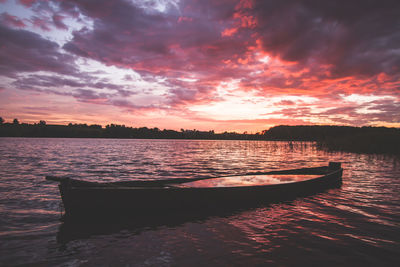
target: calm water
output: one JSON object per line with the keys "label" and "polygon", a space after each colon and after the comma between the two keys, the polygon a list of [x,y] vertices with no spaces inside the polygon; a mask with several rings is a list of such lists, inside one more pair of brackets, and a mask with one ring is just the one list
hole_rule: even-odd
{"label": "calm water", "polygon": [[[342,266],[400,266],[400,160],[392,157],[362,155],[349,153],[327,153],[317,150],[312,143],[295,143],[291,145],[285,142],[234,141],[144,140],[0,138],[0,265],[79,266],[242,266],[267,265],[290,266],[319,265]],[[70,225],[60,222],[60,198],[56,183],[49,183],[44,180],[44,175],[64,175],[94,180],[116,180],[201,177],[242,174],[248,172],[297,167],[324,165],[327,161],[342,161],[344,170],[342,187],[290,202],[275,204],[254,209],[223,214],[184,218],[161,218],[154,221],[141,221],[119,222],[113,225]]]}

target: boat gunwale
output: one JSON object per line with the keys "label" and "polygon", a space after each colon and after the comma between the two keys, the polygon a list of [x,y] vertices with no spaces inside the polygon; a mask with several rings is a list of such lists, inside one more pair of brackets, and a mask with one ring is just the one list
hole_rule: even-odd
{"label": "boat gunwale", "polygon": [[[320,176],[305,180],[299,181],[276,184],[252,185],[238,186],[216,187],[181,187],[166,183],[164,186],[125,186],[120,187],[116,186],[92,186],[94,187],[87,186],[83,187],[77,186],[67,186],[68,190],[168,190],[172,191],[189,190],[225,190],[260,188],[272,188],[283,187],[293,185],[305,184],[310,183],[327,178],[327,177],[343,171],[343,168],[340,168],[324,174],[302,174],[305,175],[320,175]],[[232,175],[227,176],[222,176],[202,179],[193,179],[193,181],[189,181],[181,183],[177,183],[180,184],[189,183],[202,180],[215,179],[228,177],[232,177]],[[238,175],[233,176],[241,176],[262,175],[271,174],[271,172],[254,174]],[[272,173],[278,175],[290,175],[283,173]],[[155,181],[164,181],[162,180],[152,180]],[[286,171],[292,171],[291,169]]]}

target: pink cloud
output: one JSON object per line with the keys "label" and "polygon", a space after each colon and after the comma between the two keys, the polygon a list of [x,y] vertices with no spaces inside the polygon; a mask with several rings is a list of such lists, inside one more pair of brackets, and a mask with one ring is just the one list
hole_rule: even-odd
{"label": "pink cloud", "polygon": [[33,3],[37,2],[37,0],[19,0],[19,2],[23,5],[28,6],[26,7],[30,7],[34,4]]}
{"label": "pink cloud", "polygon": [[286,106],[295,105],[295,102],[290,100],[283,100],[274,104],[277,105],[281,105]]}
{"label": "pink cloud", "polygon": [[63,20],[65,17],[61,15],[55,14],[54,14],[52,18],[53,20],[54,25],[59,29],[66,30],[69,28],[64,24]]}
{"label": "pink cloud", "polygon": [[0,19],[2,23],[9,26],[18,28],[22,28],[26,27],[26,24],[20,19],[16,16],[11,15],[5,12],[6,13],[2,13]]}
{"label": "pink cloud", "polygon": [[35,16],[31,19],[33,25],[38,28],[42,29],[44,31],[50,31],[51,29],[48,23],[45,19]]}
{"label": "pink cloud", "polygon": [[[261,99],[277,96],[307,96],[316,99],[314,104],[285,100],[272,104],[277,111],[270,114],[289,122],[307,123],[318,120],[354,124],[384,121],[397,124],[398,106],[395,101],[380,103],[343,103],[343,97],[353,94],[400,97],[400,59],[396,52],[399,46],[400,35],[396,27],[398,19],[399,1],[386,1],[384,6],[380,1],[351,0],[340,6],[331,2],[297,1],[291,0],[278,2],[265,0],[206,1],[183,0],[175,5],[169,5],[161,13],[150,4],[149,9],[137,6],[134,2],[121,0],[111,1],[23,1],[19,2],[34,12],[31,24],[51,35],[53,29],[67,30],[66,19],[85,20],[89,26],[77,29],[62,47],[40,35],[24,30],[16,30],[9,27],[26,28],[23,19],[3,13],[0,31],[2,43],[1,58],[0,73],[14,79],[13,85],[24,89],[45,92],[64,93],[80,102],[114,106],[129,110],[159,110],[189,114],[192,105],[226,101],[230,96],[247,94],[255,99]],[[103,81],[90,74],[78,70],[84,67],[75,65],[76,59],[93,60],[105,65],[134,71],[140,75],[141,80],[164,87],[163,98],[157,105],[149,103],[134,103],[126,98],[136,94],[140,89],[127,87],[111,80]],[[271,123],[276,117],[267,119],[249,118],[249,123]],[[39,71],[46,71],[58,74],[53,77],[35,73]],[[125,75],[124,82],[135,82],[131,76]],[[57,91],[51,88],[68,88],[68,92]],[[230,123],[246,123],[231,119]],[[67,75],[74,75],[79,81],[72,79]],[[194,118],[201,118],[200,114],[192,114]],[[29,71],[29,75],[19,75]]]}
{"label": "pink cloud", "polygon": [[185,22],[192,22],[193,20],[193,18],[189,17],[182,16],[178,18],[178,23]]}

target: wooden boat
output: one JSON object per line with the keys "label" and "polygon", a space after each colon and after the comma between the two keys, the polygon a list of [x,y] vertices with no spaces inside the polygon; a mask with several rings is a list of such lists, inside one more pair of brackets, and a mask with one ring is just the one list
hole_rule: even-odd
{"label": "wooden boat", "polygon": [[65,211],[65,218],[84,218],[124,216],[133,216],[144,213],[192,212],[234,208],[234,209],[252,206],[257,206],[261,204],[287,200],[320,192],[329,188],[340,186],[342,181],[342,171],[341,164],[336,162],[330,162],[328,166],[252,173],[244,175],[211,178],[154,180],[104,183],[84,181],[64,177],[46,176],[47,180],[60,182],[59,187]]}

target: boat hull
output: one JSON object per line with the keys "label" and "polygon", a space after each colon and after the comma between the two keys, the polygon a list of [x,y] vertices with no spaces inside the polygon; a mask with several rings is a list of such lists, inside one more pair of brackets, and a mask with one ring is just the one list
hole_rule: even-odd
{"label": "boat hull", "polygon": [[[288,200],[317,193],[326,189],[340,186],[342,181],[342,169],[330,170],[326,167],[325,172],[320,177],[295,183],[255,186],[250,186],[199,188],[166,186],[158,187],[153,186],[127,187],[105,187],[73,186],[64,180],[59,186],[65,210],[65,218],[92,218],[103,217],[112,218],[116,216],[137,216],[141,214],[212,211],[245,208],[258,206],[263,204]],[[297,170],[297,173],[303,173],[320,171],[323,169],[313,168]],[[294,169],[287,171],[276,171],[270,173],[296,173]]]}

